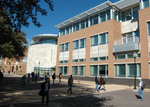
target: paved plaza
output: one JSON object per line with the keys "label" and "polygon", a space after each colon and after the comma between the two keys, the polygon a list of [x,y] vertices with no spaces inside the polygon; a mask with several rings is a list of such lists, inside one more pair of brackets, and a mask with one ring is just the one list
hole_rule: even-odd
{"label": "paved plaza", "polygon": [[[73,94],[68,94],[67,91],[68,87],[66,79],[62,79],[62,80],[61,84],[60,82],[59,84],[57,79],[55,85],[51,85],[50,94],[50,107],[142,107],[149,107],[150,94],[150,90],[145,88],[144,93],[144,101],[140,101],[136,96],[137,94],[138,93],[133,91],[133,87],[126,86],[122,85],[110,84],[106,84],[106,89],[108,90],[104,91],[103,89],[99,92],[95,92],[94,90],[95,86],[94,79],[92,83],[92,81],[83,81],[75,80],[74,83],[75,83],[73,87]],[[32,82],[26,84],[26,87],[22,87],[21,82],[21,77],[13,75],[5,75],[5,77],[1,83],[0,84],[0,107],[30,107],[28,106],[35,107],[43,107],[47,105],[41,105],[41,96],[37,95],[40,89],[40,85],[43,80],[39,80],[36,84]]]}

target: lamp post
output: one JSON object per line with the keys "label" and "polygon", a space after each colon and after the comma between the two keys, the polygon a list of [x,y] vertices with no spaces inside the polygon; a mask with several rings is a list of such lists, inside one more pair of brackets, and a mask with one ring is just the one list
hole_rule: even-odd
{"label": "lamp post", "polygon": [[134,74],[134,90],[136,90],[136,71],[137,73],[136,64],[137,53],[135,53],[133,54],[134,60],[135,69]]}

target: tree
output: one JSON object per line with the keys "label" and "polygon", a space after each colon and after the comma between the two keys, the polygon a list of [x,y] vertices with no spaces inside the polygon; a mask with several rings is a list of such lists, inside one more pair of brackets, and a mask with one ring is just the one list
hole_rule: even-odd
{"label": "tree", "polygon": [[[28,27],[29,25],[29,20],[31,19],[34,24],[34,25],[39,27],[41,26],[40,22],[37,21],[37,14],[40,13],[42,14],[40,15],[47,15],[47,11],[40,6],[40,0],[0,0],[0,57],[6,58],[4,57],[13,58],[14,58],[18,60],[24,56],[24,53],[26,49],[26,45],[25,45],[27,42],[25,37],[25,33],[21,31],[21,27],[24,26]],[[49,6],[49,7],[53,12],[53,4],[51,0],[44,0]]]}

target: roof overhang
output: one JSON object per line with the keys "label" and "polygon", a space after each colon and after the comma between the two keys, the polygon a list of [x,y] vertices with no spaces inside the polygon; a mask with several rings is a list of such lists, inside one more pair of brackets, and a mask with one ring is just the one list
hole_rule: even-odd
{"label": "roof overhang", "polygon": [[54,34],[39,34],[41,35],[37,35],[32,38],[33,41],[37,43],[41,42],[40,41],[40,40],[47,39],[57,39],[58,35]]}
{"label": "roof overhang", "polygon": [[97,6],[86,11],[82,13],[67,20],[55,26],[57,28],[61,28],[67,25],[73,23],[71,22],[75,22],[81,19],[91,15],[102,10],[107,8],[110,7],[108,4],[113,5],[113,3],[109,1],[107,1]]}

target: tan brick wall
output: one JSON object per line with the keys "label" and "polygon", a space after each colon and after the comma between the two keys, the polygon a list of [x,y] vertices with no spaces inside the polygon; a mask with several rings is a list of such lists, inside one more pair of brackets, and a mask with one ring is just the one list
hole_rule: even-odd
{"label": "tan brick wall", "polygon": [[[58,73],[58,67],[62,65],[69,65],[69,75],[72,74],[72,66],[75,65],[81,65],[85,64],[86,69],[85,70],[85,76],[90,76],[90,64],[102,64],[104,63],[109,64],[108,70],[109,72],[108,76],[110,77],[114,77],[114,61],[113,50],[114,40],[117,40],[121,38],[121,23],[116,21],[117,20],[111,20],[98,24],[95,25],[78,31],[72,33],[58,38],[58,51],[59,49],[59,45],[63,43],[70,42],[70,47],[69,54],[70,52],[69,60],[69,64],[59,64],[59,51],[57,52],[57,56],[56,71],[57,75]],[[108,43],[109,41],[108,50],[109,59],[110,60],[106,61],[90,62],[90,36],[97,34],[100,34],[105,32],[108,32]],[[86,62],[84,63],[72,63],[72,59],[73,45],[73,41],[76,40],[80,39],[85,37],[86,39]]]}
{"label": "tan brick wall", "polygon": [[148,31],[147,22],[150,21],[150,7],[143,9],[139,11],[139,26],[140,38],[141,54],[141,77],[147,79],[149,79],[149,63],[150,59],[148,53],[149,53],[148,46],[149,45],[148,40]]}

